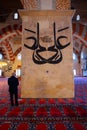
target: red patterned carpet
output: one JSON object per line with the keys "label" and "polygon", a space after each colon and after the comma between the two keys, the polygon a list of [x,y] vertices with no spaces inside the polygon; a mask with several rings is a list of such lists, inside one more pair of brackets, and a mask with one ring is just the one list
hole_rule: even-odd
{"label": "red patterned carpet", "polygon": [[75,85],[75,98],[71,99],[65,99],[61,98],[55,99],[21,99],[20,96],[20,85],[19,88],[19,106],[17,107],[11,107],[10,105],[8,89],[7,80],[6,78],[1,78],[0,81],[0,130],[87,130],[87,77],[76,77],[75,79],[74,77]]}

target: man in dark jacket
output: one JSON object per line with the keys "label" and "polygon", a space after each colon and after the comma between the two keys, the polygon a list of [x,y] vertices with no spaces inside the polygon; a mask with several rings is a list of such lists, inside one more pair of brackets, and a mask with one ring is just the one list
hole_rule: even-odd
{"label": "man in dark jacket", "polygon": [[15,96],[15,105],[18,106],[18,88],[19,82],[17,78],[16,79],[14,72],[10,78],[8,78],[9,91],[10,95],[10,97],[11,105],[14,106],[14,101],[13,96]]}

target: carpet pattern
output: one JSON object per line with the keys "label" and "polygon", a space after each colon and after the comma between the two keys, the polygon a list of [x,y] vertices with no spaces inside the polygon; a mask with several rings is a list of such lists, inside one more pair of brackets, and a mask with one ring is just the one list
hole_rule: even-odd
{"label": "carpet pattern", "polygon": [[7,79],[1,78],[0,81],[0,130],[87,130],[87,78],[85,77],[83,78],[81,77],[77,77],[74,79],[75,83],[75,96],[74,98],[66,99],[62,98],[54,99],[22,99],[20,98],[20,94],[21,84],[19,87],[19,105],[17,108],[16,106],[12,107],[10,105],[8,88],[7,81]]}

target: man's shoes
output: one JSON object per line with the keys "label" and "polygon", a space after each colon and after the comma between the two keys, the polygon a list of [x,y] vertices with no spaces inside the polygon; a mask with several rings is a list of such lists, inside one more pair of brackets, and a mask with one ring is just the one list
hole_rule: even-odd
{"label": "man's shoes", "polygon": [[11,104],[11,106],[14,106],[14,104]]}

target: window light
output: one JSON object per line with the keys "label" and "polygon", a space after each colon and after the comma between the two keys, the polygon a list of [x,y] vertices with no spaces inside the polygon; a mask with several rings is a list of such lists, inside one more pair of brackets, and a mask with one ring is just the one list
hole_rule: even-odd
{"label": "window light", "polygon": [[80,15],[77,15],[76,18],[77,21],[81,20],[80,19]]}
{"label": "window light", "polygon": [[81,55],[81,59],[83,59],[84,58],[83,53],[82,51]]}
{"label": "window light", "polygon": [[0,68],[0,76],[2,76],[2,70]]}
{"label": "window light", "polygon": [[19,77],[21,76],[21,69],[19,68],[20,69],[16,69],[16,76]]}
{"label": "window light", "polygon": [[76,69],[73,70],[74,76],[76,76]]}
{"label": "window light", "polygon": [[73,60],[76,60],[76,55],[77,54],[73,53]]}
{"label": "window light", "polygon": [[16,20],[20,17],[19,16],[18,12],[15,12],[14,15],[14,20]]}
{"label": "window light", "polygon": [[17,57],[18,60],[21,60],[21,53],[19,53]]}
{"label": "window light", "polygon": [[0,60],[2,60],[3,56],[0,52]]}

